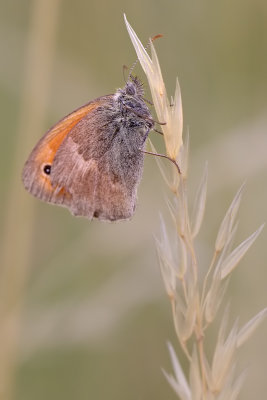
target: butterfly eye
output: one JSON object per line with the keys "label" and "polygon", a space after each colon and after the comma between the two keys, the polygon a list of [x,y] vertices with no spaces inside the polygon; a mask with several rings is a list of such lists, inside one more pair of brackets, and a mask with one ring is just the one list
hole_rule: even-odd
{"label": "butterfly eye", "polygon": [[43,171],[46,175],[50,175],[51,171],[51,165],[48,164],[43,167]]}
{"label": "butterfly eye", "polygon": [[126,86],[126,92],[129,96],[130,95],[134,96],[136,94],[136,90],[134,84],[130,83],[129,82]]}

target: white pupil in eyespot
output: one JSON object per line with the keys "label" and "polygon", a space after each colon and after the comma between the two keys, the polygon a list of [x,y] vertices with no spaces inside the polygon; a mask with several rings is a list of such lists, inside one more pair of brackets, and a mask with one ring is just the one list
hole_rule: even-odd
{"label": "white pupil in eyespot", "polygon": [[46,175],[50,175],[51,171],[51,165],[48,165],[48,164],[44,166],[43,170]]}

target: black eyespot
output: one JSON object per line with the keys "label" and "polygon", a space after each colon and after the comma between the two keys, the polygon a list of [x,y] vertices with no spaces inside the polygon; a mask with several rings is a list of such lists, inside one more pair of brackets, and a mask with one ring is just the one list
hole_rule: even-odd
{"label": "black eyespot", "polygon": [[51,165],[48,164],[44,166],[43,170],[46,175],[50,175],[51,171]]}

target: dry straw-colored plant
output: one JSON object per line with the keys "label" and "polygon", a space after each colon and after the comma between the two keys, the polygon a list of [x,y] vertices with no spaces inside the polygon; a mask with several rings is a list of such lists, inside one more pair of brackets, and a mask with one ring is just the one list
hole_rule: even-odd
{"label": "dry straw-colored plant", "polygon": [[[194,241],[200,230],[204,214],[207,189],[207,166],[206,166],[195,197],[193,212],[189,214],[187,193],[188,153],[189,142],[187,134],[184,144],[182,139],[183,123],[182,104],[179,84],[177,79],[174,98],[169,101],[167,95],[157,55],[152,42],[150,42],[151,58],[125,17],[126,26],[139,60],[148,80],[158,120],[166,123],[162,127],[166,150],[166,157],[172,161],[172,170],[167,170],[161,157],[156,157],[160,170],[172,196],[168,206],[175,228],[175,235],[169,236],[165,222],[161,217],[161,238],[156,241],[162,275],[166,290],[170,300],[176,334],[181,347],[188,360],[190,373],[185,373],[171,344],[168,344],[174,375],[163,371],[167,380],[179,398],[183,400],[237,400],[244,378],[244,373],[236,377],[237,349],[244,344],[267,315],[267,308],[260,312],[240,329],[237,320],[228,332],[229,306],[225,307],[212,357],[208,357],[206,353],[205,333],[217,314],[225,295],[230,276],[262,230],[262,226],[233,250],[232,246],[237,228],[236,218],[243,190],[243,185],[234,198],[220,226],[215,242],[213,256],[209,266],[201,266],[201,270],[206,270],[204,279],[200,279],[200,265],[196,253]],[[154,154],[156,149],[151,144]]]}
{"label": "dry straw-colored plant", "polygon": [[18,345],[20,334],[22,306],[24,299],[25,287],[31,264],[31,254],[33,242],[34,210],[27,198],[22,193],[23,189],[18,171],[20,171],[30,145],[28,141],[32,141],[43,128],[49,93],[51,69],[55,51],[55,39],[57,31],[59,12],[61,0],[35,0],[32,4],[29,20],[29,29],[27,38],[25,43],[26,47],[22,83],[22,90],[20,96],[20,107],[16,139],[14,143],[15,149],[13,157],[9,155],[14,164],[9,166],[9,185],[6,200],[7,208],[3,214],[5,218],[2,226],[3,234],[0,270],[0,399],[10,400],[13,396],[16,364],[18,353]]}

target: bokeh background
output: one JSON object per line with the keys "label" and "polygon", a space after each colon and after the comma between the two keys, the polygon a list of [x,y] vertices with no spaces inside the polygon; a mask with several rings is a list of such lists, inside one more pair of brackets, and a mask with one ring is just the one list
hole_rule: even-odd
{"label": "bokeh background", "polygon": [[[132,222],[107,224],[72,217],[66,209],[46,205],[32,198],[23,190],[20,178],[23,163],[37,140],[51,125],[75,108],[98,96],[111,93],[123,84],[122,65],[131,66],[136,58],[124,25],[123,11],[144,44],[153,35],[161,33],[165,37],[155,42],[169,94],[173,94],[176,75],[180,81],[184,109],[185,129],[190,129],[190,193],[192,200],[206,160],[209,164],[209,182],[206,216],[198,243],[200,263],[204,269],[211,255],[217,229],[232,198],[242,183],[246,181],[245,193],[241,207],[237,243],[243,240],[267,219],[267,2],[263,0],[197,0],[120,1],[96,0],[1,0],[0,25],[0,50],[1,155],[0,160],[1,194],[0,359],[0,397],[24,400],[61,399],[176,399],[161,373],[161,368],[171,369],[165,341],[171,340],[179,353],[172,323],[171,313],[159,271],[153,236],[159,234],[159,213],[166,213],[166,190],[154,160],[150,156],[146,159],[143,179],[139,189],[138,207]],[[229,290],[232,317],[240,315],[240,324],[244,323],[267,304],[266,241],[266,228],[233,276]],[[266,322],[241,351],[239,369],[249,366],[249,372],[241,399],[264,398],[267,388],[267,326]],[[151,137],[159,151],[164,151],[162,139],[152,132]],[[138,65],[135,73],[146,80]]]}

